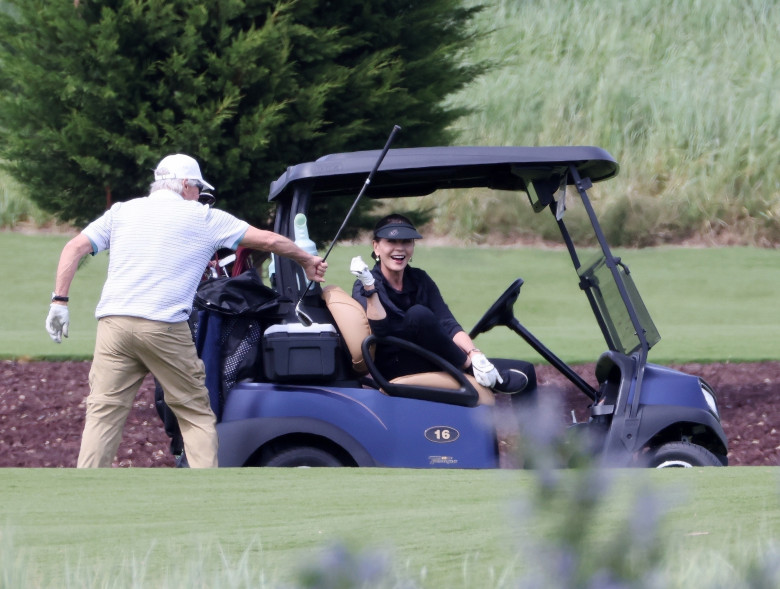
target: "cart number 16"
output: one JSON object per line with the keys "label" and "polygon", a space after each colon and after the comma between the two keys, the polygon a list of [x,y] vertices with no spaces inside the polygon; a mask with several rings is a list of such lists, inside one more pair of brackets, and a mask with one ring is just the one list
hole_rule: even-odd
{"label": "cart number 16", "polygon": [[457,429],[447,426],[435,426],[425,430],[425,436],[429,441],[437,443],[448,443],[453,442],[458,439],[460,434]]}

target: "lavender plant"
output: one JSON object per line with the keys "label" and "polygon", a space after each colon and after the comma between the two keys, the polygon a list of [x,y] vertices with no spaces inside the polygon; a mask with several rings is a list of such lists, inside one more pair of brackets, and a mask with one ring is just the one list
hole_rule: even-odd
{"label": "lavender plant", "polygon": [[392,566],[393,562],[390,551],[378,549],[361,551],[353,549],[343,543],[335,543],[321,550],[299,573],[297,589],[413,589],[417,587],[412,581],[397,577]]}
{"label": "lavender plant", "polygon": [[[522,526],[537,526],[541,530],[553,523],[549,534],[538,536],[533,544],[519,548],[529,561],[528,572],[517,583],[519,589],[548,588],[574,589],[617,588],[647,589],[664,586],[663,571],[664,544],[659,536],[659,524],[668,508],[661,496],[646,485],[641,485],[628,509],[632,516],[624,520],[610,538],[594,537],[595,522],[610,508],[612,482],[615,476],[614,470],[601,467],[588,450],[589,440],[576,428],[565,428],[560,419],[561,413],[553,395],[542,396],[533,406],[526,406],[519,414],[519,462],[532,465],[536,492],[518,504]],[[578,468],[562,470],[573,464]]]}

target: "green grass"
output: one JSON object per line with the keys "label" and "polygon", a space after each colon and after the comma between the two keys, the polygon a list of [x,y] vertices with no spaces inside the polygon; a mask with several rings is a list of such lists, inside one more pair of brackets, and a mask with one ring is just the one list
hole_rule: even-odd
{"label": "green grass", "polygon": [[63,359],[72,358],[91,358],[96,328],[94,314],[106,272],[108,259],[106,254],[88,258],[77,274],[70,293],[71,328],[69,338],[59,345],[53,343],[44,329],[44,324],[53,287],[59,253],[69,237],[58,235],[24,235],[16,233],[0,232],[0,249],[3,253],[0,269],[7,295],[11,304],[8,312],[0,315],[0,357],[26,357]]}
{"label": "green grass", "polygon": [[50,216],[41,211],[15,181],[9,177],[7,173],[0,171],[0,228],[8,227],[12,228],[23,222],[30,222],[35,225],[41,225],[50,220]]}
{"label": "green grass", "polygon": [[[780,325],[780,307],[776,303],[776,293],[780,291],[780,251],[746,247],[698,249],[666,247],[637,250],[617,250],[629,267],[663,339],[651,352],[651,360],[660,363],[730,361],[754,361],[777,359],[777,330]],[[465,329],[469,330],[516,276],[526,280],[515,308],[517,318],[568,363],[593,362],[606,347],[584,296],[577,286],[577,278],[566,251],[534,248],[469,248],[425,246],[424,240],[416,249],[413,263],[429,272],[439,284],[447,302]],[[71,293],[71,336],[58,346],[51,341],[43,328],[59,254],[67,237],[42,235],[32,236],[0,232],[0,272],[5,278],[8,311],[0,315],[0,358],[90,358],[94,346],[95,324],[94,313],[107,268],[107,254],[89,258],[77,274]],[[479,345],[490,355],[538,359],[520,339],[507,329],[498,328],[479,337]],[[328,281],[351,292],[352,276],[347,270],[352,255],[369,256],[369,246],[337,246],[329,258]]]}
{"label": "green grass", "polygon": [[[267,580],[239,586],[279,586],[290,581],[304,564],[311,563],[321,546],[340,541],[364,551],[392,549],[395,572],[428,587],[511,587],[512,580],[540,565],[535,550],[565,524],[562,492],[541,502],[534,498],[535,474],[525,471],[430,471],[370,469],[261,469],[202,471],[116,469],[99,471],[8,469],[0,480],[0,520],[4,537],[12,536],[3,564],[20,557],[25,560],[24,574],[35,581],[25,586],[62,586],[63,570],[75,578],[116,578],[111,587],[162,587],[164,578],[175,581],[171,586],[187,586],[188,575],[195,570],[204,581],[217,573]],[[661,506],[671,510],[658,531],[666,549],[666,572],[682,587],[696,579],[698,587],[714,587],[717,580],[728,580],[756,553],[778,537],[780,522],[776,468],[604,472],[601,477],[614,478],[614,491],[605,491],[588,532],[594,550],[604,547],[624,522],[639,519],[634,502],[642,489],[653,489]],[[560,490],[574,486],[577,472],[561,472]],[[132,576],[141,577],[141,583],[131,586]],[[522,510],[536,504],[538,512]],[[706,567],[691,566],[704,560]]]}

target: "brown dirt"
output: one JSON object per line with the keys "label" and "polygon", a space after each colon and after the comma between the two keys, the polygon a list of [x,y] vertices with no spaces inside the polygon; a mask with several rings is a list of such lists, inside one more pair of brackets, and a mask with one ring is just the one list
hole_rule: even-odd
{"label": "brown dirt", "polygon": [[[89,362],[28,362],[2,361],[0,365],[0,467],[72,467],[76,462],[84,416],[84,400],[88,391]],[[717,391],[724,427],[730,443],[729,461],[732,466],[780,464],[780,411],[773,402],[780,397],[780,361],[756,364],[716,364],[675,366],[680,370],[702,376]],[[174,463],[168,449],[168,440],[154,408],[153,381],[148,376],[140,390],[126,426],[123,439],[114,467],[172,467]],[[539,382],[563,387],[566,413],[574,409],[579,419],[586,419],[588,399],[576,391],[548,366],[538,367]],[[592,380],[593,365],[578,368],[585,379]]]}

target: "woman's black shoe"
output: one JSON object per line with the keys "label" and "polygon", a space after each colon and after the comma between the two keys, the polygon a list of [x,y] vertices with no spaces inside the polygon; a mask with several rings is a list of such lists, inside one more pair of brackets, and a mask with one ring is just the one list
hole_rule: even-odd
{"label": "woman's black shoe", "polygon": [[497,380],[492,390],[497,393],[512,394],[518,393],[524,390],[528,383],[528,379],[525,373],[516,369],[507,369],[499,371],[499,373],[503,381],[501,384]]}

